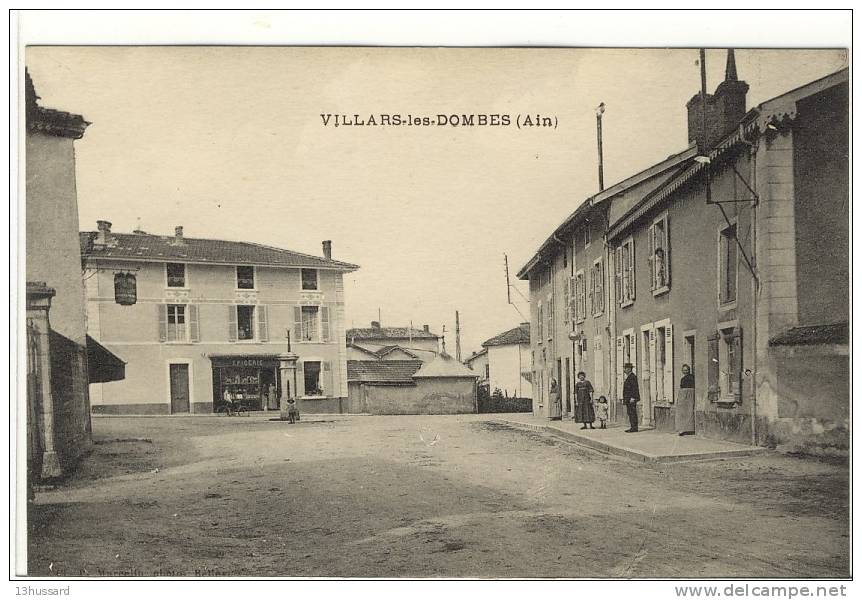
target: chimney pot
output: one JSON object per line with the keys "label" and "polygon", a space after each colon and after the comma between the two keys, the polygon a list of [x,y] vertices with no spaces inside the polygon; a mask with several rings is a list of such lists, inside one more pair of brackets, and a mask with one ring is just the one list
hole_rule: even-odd
{"label": "chimney pot", "polygon": [[428,324],[424,324],[423,327],[423,331],[426,332],[430,332],[429,326]]}
{"label": "chimney pot", "polygon": [[108,241],[108,235],[110,234],[111,230],[112,223],[106,220],[97,220],[97,225],[98,233],[93,243],[97,245],[107,245]]}
{"label": "chimney pot", "polygon": [[322,242],[323,255],[326,260],[332,260],[332,240],[326,240]]}
{"label": "chimney pot", "polygon": [[176,226],[175,229],[175,236],[178,238],[183,238],[183,226]]}

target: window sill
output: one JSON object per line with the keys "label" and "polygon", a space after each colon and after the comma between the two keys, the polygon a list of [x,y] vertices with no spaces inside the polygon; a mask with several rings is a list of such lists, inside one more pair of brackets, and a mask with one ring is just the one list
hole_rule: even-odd
{"label": "window sill", "polygon": [[196,343],[191,341],[186,340],[180,341],[177,340],[171,341],[166,340],[166,341],[161,342],[165,344],[176,345],[190,345]]}
{"label": "window sill", "polygon": [[255,292],[259,290],[256,288],[234,288],[235,293],[236,292]]}
{"label": "window sill", "polygon": [[737,300],[733,300],[735,301],[724,303],[725,304],[719,303],[718,308],[719,311],[727,311],[732,310],[737,308]]}
{"label": "window sill", "polygon": [[331,398],[330,396],[320,395],[315,395],[311,396],[300,396],[299,399],[304,400],[323,400]]}
{"label": "window sill", "polygon": [[166,286],[165,289],[167,291],[190,291],[190,287],[186,286],[179,287],[171,286]]}
{"label": "window sill", "polygon": [[669,292],[671,288],[667,285],[666,285],[659,288],[654,289],[652,292],[653,296],[657,296],[656,297]]}
{"label": "window sill", "polygon": [[714,404],[721,408],[731,409],[741,405],[742,403],[737,401],[734,397],[730,396],[731,397],[721,397],[713,401],[713,405]]}
{"label": "window sill", "polygon": [[319,292],[322,291],[318,288],[311,289],[303,288],[300,290],[303,292]]}
{"label": "window sill", "polygon": [[623,308],[625,308],[633,305],[634,304],[634,300],[630,300],[620,303],[620,307]]}
{"label": "window sill", "polygon": [[604,311],[600,311],[602,312],[593,313],[592,316],[594,318],[598,318],[604,315]]}

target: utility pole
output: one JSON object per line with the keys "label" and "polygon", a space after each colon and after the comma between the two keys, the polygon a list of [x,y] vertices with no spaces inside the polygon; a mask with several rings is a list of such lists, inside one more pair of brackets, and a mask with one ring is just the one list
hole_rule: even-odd
{"label": "utility pole", "polygon": [[602,138],[602,118],[605,108],[603,101],[596,109],[597,133],[598,165],[598,176],[599,192],[603,191],[604,187],[603,178],[603,161]]}
{"label": "utility pole", "polygon": [[461,349],[460,330],[459,311],[455,310],[455,322],[456,344],[456,360],[461,363]]}
{"label": "utility pole", "polygon": [[[701,138],[703,147],[698,149],[698,154],[704,156],[708,156],[709,150],[707,139],[707,92],[706,77],[705,54],[705,48],[699,50],[701,85],[701,100],[702,104],[701,125]],[[706,204],[711,203],[711,167],[708,162],[705,167],[706,179]]]}

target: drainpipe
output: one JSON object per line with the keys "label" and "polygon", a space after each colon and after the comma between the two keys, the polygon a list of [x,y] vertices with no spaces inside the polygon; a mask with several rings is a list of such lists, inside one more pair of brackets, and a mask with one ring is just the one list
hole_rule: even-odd
{"label": "drainpipe", "polygon": [[[758,350],[758,301],[760,289],[760,277],[754,277],[752,289],[753,333],[753,345],[751,411],[751,444],[757,446],[757,430],[756,426],[757,404],[757,388],[758,370],[757,366]],[[753,258],[755,269],[759,271],[759,266],[757,250],[757,211],[759,202],[756,198],[752,208],[752,232]],[[751,179],[753,189],[757,189],[757,159],[756,147],[751,147]]]}

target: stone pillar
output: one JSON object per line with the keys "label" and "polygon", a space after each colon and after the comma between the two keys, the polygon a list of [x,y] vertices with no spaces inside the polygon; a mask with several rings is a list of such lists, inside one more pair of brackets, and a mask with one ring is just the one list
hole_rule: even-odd
{"label": "stone pillar", "polygon": [[48,314],[55,291],[41,282],[27,282],[27,320],[37,334],[37,350],[39,396],[40,402],[35,411],[42,449],[41,478],[50,478],[60,476],[62,472],[55,446],[53,397],[51,383],[50,326]]}
{"label": "stone pillar", "polygon": [[288,408],[287,403],[289,398],[296,397],[296,391],[295,387],[296,379],[296,367],[299,356],[292,352],[278,355],[279,363],[279,374],[281,386],[281,392],[279,401],[280,413],[280,420],[284,421],[288,420]]}

